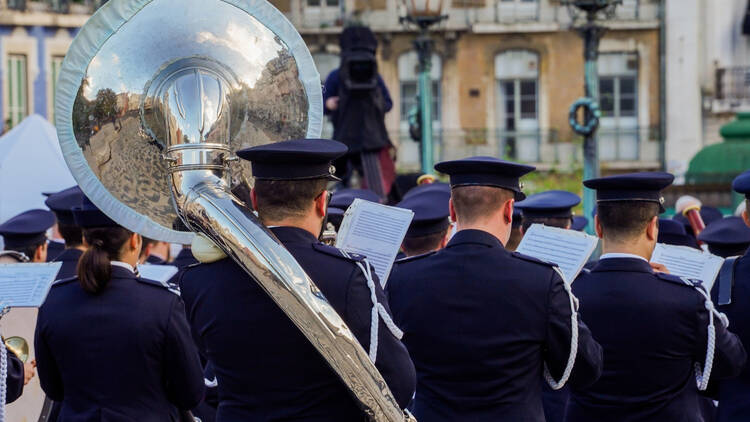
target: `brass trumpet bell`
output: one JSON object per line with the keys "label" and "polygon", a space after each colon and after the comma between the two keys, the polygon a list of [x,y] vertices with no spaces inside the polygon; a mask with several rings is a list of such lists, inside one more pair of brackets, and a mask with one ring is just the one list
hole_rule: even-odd
{"label": "brass trumpet bell", "polygon": [[16,336],[5,338],[4,343],[7,349],[14,353],[22,362],[26,363],[29,358],[29,347],[28,343],[24,338]]}

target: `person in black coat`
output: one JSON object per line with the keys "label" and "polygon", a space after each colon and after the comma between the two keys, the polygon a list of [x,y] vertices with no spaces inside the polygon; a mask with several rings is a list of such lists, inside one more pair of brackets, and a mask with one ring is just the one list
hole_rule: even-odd
{"label": "person in black coat", "polygon": [[[599,378],[602,362],[601,349],[581,320],[572,325],[572,311],[575,301],[554,265],[507,250],[503,246],[510,236],[514,200],[523,198],[518,179],[535,168],[487,157],[474,157],[467,159],[440,163],[434,168],[450,175],[451,186],[450,215],[457,225],[457,232],[443,250],[398,261],[387,285],[388,295],[396,323],[404,332],[403,340],[416,366],[418,380],[413,413],[420,422],[453,421],[491,422],[544,421],[540,381],[546,372],[549,382],[559,388],[567,382],[584,388]],[[574,327],[578,333],[577,352],[573,367],[569,366]]]}
{"label": "person in black coat", "polygon": [[[302,420],[310,422],[344,422],[365,421],[366,417],[345,385],[318,352],[254,279],[230,258],[223,258],[213,262],[189,267],[182,275],[180,286],[196,341],[214,369],[219,392],[218,421],[256,421]],[[298,262],[353,333],[365,350],[369,350],[374,295],[387,312],[388,304],[376,276],[371,287],[357,263],[365,263],[362,256],[345,254],[318,241],[326,211],[327,201],[326,185],[331,178],[330,161],[346,152],[344,144],[326,140],[299,140],[275,143],[238,152],[240,157],[251,161],[255,184],[252,194],[253,204],[261,219]],[[413,395],[415,383],[414,367],[404,346],[382,320],[378,319],[378,340],[375,364],[401,407],[406,407]]]}
{"label": "person in black coat", "polygon": [[[731,330],[736,333],[745,345],[750,344],[750,250],[738,258],[726,260],[712,288],[712,298],[717,302],[717,308],[728,316]],[[750,365],[746,365],[738,377],[731,379],[722,380],[718,382],[718,422],[738,422],[750,420]],[[733,189],[737,192],[746,196],[746,202],[750,202],[750,171],[746,171],[737,177],[733,183]],[[750,227],[750,218],[747,209],[741,214],[745,224]],[[742,233],[737,237],[745,237]]]}
{"label": "person in black coat", "polygon": [[[699,282],[653,271],[649,261],[658,237],[658,214],[663,211],[661,191],[672,183],[673,175],[665,173],[637,173],[589,180],[583,185],[597,191],[598,211],[594,221],[597,233],[602,239],[603,255],[591,271],[582,273],[573,284],[573,289],[580,302],[580,312],[604,350],[604,367],[602,377],[589,388],[572,387],[572,394],[566,417],[567,422],[606,421],[667,421],[704,422],[700,390],[706,389],[709,377],[706,368],[710,368],[710,379],[722,379],[737,376],[745,363],[746,353],[738,337],[727,330],[727,319],[713,309],[713,304]],[[715,350],[711,350],[708,345],[711,332],[715,333]]]}
{"label": "person in black coat", "polygon": [[65,243],[65,248],[51,260],[54,262],[63,262],[56,279],[70,278],[76,275],[76,268],[79,260],[86,248],[83,245],[81,228],[76,225],[72,212],[72,208],[79,206],[82,202],[84,194],[78,186],[74,186],[55,193],[50,194],[45,201],[45,205],[54,213],[57,220],[58,230]]}
{"label": "person in black coat", "polygon": [[83,228],[84,241],[89,247],[80,260],[76,277],[56,281],[39,311],[35,336],[36,355],[41,386],[50,399],[63,402],[58,421],[122,421],[129,420],[161,422],[182,420],[184,410],[193,408],[200,402],[204,391],[204,383],[199,359],[191,338],[181,298],[157,282],[139,278],[134,269],[138,259],[142,241],[140,236],[118,226],[85,198],[81,207],[73,209],[77,224]]}
{"label": "person in black coat", "polygon": [[11,403],[18,399],[22,395],[24,386],[26,382],[24,374],[24,364],[22,360],[10,350],[7,350],[7,367],[6,390],[6,403]]}

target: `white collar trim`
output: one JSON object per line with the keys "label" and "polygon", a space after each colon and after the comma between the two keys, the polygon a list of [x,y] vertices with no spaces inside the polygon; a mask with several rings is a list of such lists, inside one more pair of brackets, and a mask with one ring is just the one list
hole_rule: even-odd
{"label": "white collar trim", "polygon": [[627,253],[608,253],[601,255],[600,260],[612,258],[626,258],[639,259],[648,262],[648,260],[647,260],[641,256],[633,254]]}
{"label": "white collar trim", "polygon": [[111,261],[111,265],[127,269],[131,272],[135,274],[136,274],[134,267],[127,263],[120,261]]}

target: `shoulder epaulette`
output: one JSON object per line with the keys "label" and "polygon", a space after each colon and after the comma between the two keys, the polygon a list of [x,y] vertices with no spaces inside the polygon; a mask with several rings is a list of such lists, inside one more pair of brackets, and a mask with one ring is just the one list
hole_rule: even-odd
{"label": "shoulder epaulette", "polygon": [[697,288],[705,290],[703,285],[701,281],[696,279],[692,279],[685,277],[681,277],[674,275],[664,273],[660,272],[655,272],[655,275],[661,280],[688,287]]}
{"label": "shoulder epaulette", "polygon": [[69,282],[76,281],[77,279],[77,277],[70,277],[68,278],[60,279],[53,282],[51,286],[53,287],[69,283]]}
{"label": "shoulder epaulette", "polygon": [[543,260],[523,254],[516,252],[512,252],[511,255],[515,257],[526,261],[535,263],[540,264],[551,267],[555,267],[557,265],[556,264]]}
{"label": "shoulder epaulette", "polygon": [[433,251],[422,254],[406,257],[399,259],[395,261],[397,264],[401,264],[419,260],[433,255],[437,253],[437,251]]}
{"label": "shoulder epaulette", "polygon": [[313,243],[313,248],[319,252],[332,256],[339,258],[348,260],[354,262],[358,262],[363,261],[366,257],[360,254],[354,253],[346,253],[335,247],[330,246],[320,243]]}

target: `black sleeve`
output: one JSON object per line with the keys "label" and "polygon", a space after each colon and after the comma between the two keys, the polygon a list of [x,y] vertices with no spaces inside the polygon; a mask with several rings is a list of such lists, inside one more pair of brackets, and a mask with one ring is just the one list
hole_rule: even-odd
{"label": "black sleeve", "polygon": [[184,410],[191,409],[200,403],[203,398],[205,386],[202,369],[196,348],[190,333],[190,329],[187,322],[183,302],[178,296],[174,298],[165,334],[165,382],[169,399],[178,407]]}
{"label": "black sleeve", "polygon": [[24,364],[14,353],[9,350],[7,352],[7,368],[6,391],[6,403],[11,403],[20,397],[23,391],[24,383]]}
{"label": "black sleeve", "polygon": [[35,331],[35,337],[34,341],[35,349],[35,355],[37,366],[37,373],[42,389],[49,398],[55,401],[62,401],[64,396],[64,389],[61,374],[55,361],[53,353],[46,341],[44,323],[45,319],[44,306],[42,306],[39,311]]}
{"label": "black sleeve", "polygon": [[[401,408],[405,408],[413,398],[416,386],[416,376],[415,369],[407,350],[400,340],[393,335],[381,318],[379,318],[378,327],[378,345],[375,365],[385,380]],[[346,322],[366,352],[369,352],[370,339],[371,314],[373,306],[370,289],[366,278],[358,266],[352,274],[349,285],[347,300]],[[384,306],[389,315],[391,315],[387,300],[373,269],[373,280],[377,301]]]}
{"label": "black sleeve", "polygon": [[[714,314],[715,339],[714,358],[710,378],[715,380],[735,377],[739,375],[745,365],[747,357],[746,352],[738,336],[727,329],[718,317]],[[701,295],[699,295],[697,310],[697,326],[696,343],[694,353],[694,358],[702,370],[705,365],[708,342],[709,313],[705,305],[705,298]]]}
{"label": "black sleeve", "polygon": [[[561,378],[569,359],[571,344],[571,312],[570,297],[566,291],[561,278],[555,271],[548,295],[548,312],[547,341],[544,352],[544,359],[553,378],[558,382]],[[590,331],[578,314],[578,347],[575,363],[568,384],[576,388],[585,388],[597,381],[601,374],[602,368],[602,348],[593,338]]]}

